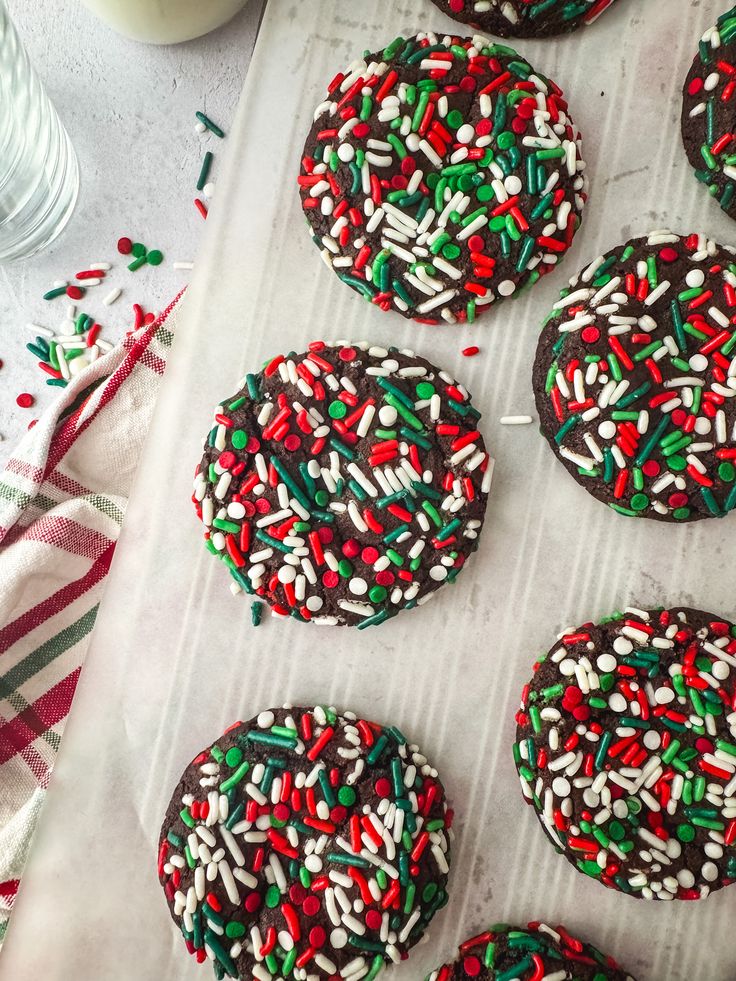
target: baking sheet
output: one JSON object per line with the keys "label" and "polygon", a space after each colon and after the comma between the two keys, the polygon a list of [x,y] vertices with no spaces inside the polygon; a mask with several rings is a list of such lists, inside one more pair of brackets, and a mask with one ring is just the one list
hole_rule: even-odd
{"label": "baking sheet", "polygon": [[[416,326],[364,304],[323,268],[304,228],[294,181],[304,134],[327,80],[358,53],[420,28],[451,29],[451,21],[421,0],[270,0],[207,228],[206,244],[181,315],[178,335],[102,608],[0,964],[1,981],[191,981],[212,976],[187,957],[160,893],[155,870],[156,837],[169,794],[187,761],[232,721],[279,702],[329,702],[399,726],[419,742],[440,770],[458,814],[450,902],[408,962],[386,972],[387,979],[418,979],[448,956],[460,940],[495,921],[558,920],[619,958],[642,981],[734,981],[736,959],[728,928],[736,912],[736,887],[718,892],[704,903],[650,904],[612,893],[575,872],[549,845],[531,809],[523,804],[511,757],[514,709],[536,655],[550,645],[557,630],[626,605],[685,604],[736,617],[730,541],[736,518],[678,527],[618,518],[577,486],[554,459],[535,427],[500,427],[501,414],[532,412],[531,365],[539,324],[566,275],[609,246],[656,227],[706,231],[718,241],[733,241],[733,226],[695,182],[679,145],[679,89],[699,37],[724,5],[703,0],[622,0],[591,30],[559,41],[522,44],[524,55],[563,86],[584,136],[593,189],[586,219],[566,265],[517,302],[505,304],[471,328]],[[257,631],[250,626],[249,601],[230,595],[226,570],[206,553],[189,499],[193,469],[213,406],[242,374],[276,351],[297,350],[319,337],[342,337],[411,346],[467,383],[484,414],[483,429],[497,463],[481,548],[458,581],[422,608],[365,632],[313,627],[267,619]],[[483,355],[464,360],[459,351],[476,342]]]}

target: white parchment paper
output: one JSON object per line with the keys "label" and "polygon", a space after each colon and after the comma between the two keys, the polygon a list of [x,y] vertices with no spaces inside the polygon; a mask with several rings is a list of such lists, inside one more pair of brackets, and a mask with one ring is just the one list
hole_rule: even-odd
{"label": "white parchment paper", "polygon": [[[686,162],[679,138],[680,87],[700,36],[724,5],[708,0],[620,0],[595,27],[562,40],[519,45],[534,65],[561,83],[584,135],[592,192],[584,226],[565,265],[517,302],[503,304],[471,328],[422,327],[366,305],[324,269],[304,227],[294,180],[310,115],[331,76],[364,49],[380,48],[397,34],[453,27],[430,3],[417,0],[270,0],[211,214],[205,250],[180,319],[179,332],[106,594],[0,964],[1,981],[191,981],[212,976],[188,958],[161,895],[155,868],[157,834],[168,797],[186,762],[230,723],[274,704],[329,702],[399,726],[422,745],[440,770],[458,814],[450,903],[409,961],[385,974],[397,980],[418,979],[452,953],[456,943],[494,921],[541,918],[564,923],[619,958],[642,981],[734,981],[736,958],[729,927],[736,915],[736,886],[701,903],[650,904],[606,891],[555,854],[521,796],[511,756],[514,709],[536,655],[551,644],[558,630],[626,605],[691,604],[735,617],[732,545],[736,517],[679,527],[621,518],[587,495],[556,462],[535,427],[500,427],[500,415],[533,411],[529,377],[539,326],[563,280],[595,255],[629,237],[665,225],[733,242],[735,228],[697,184]],[[213,407],[245,372],[276,351],[301,350],[311,339],[338,336],[413,347],[466,382],[484,413],[483,430],[498,464],[481,547],[455,586],[442,589],[429,605],[365,632],[266,620],[256,631],[250,626],[249,601],[230,595],[226,570],[205,551],[189,497],[193,470]],[[483,355],[465,360],[459,351],[474,342]]]}

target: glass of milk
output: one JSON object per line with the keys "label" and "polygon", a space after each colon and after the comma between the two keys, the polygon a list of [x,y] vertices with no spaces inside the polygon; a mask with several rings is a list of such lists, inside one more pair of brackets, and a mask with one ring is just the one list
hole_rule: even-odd
{"label": "glass of milk", "polygon": [[173,44],[196,38],[217,28],[233,17],[245,4],[248,0],[81,0],[87,7],[120,33],[139,41],[157,44]]}

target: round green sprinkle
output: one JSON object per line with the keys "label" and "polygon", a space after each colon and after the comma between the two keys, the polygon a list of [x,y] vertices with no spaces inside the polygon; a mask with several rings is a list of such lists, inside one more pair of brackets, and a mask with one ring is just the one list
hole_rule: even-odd
{"label": "round green sprinkle", "polygon": [[476,194],[477,197],[480,202],[487,202],[494,198],[495,193],[492,187],[488,184],[484,184],[477,189]]}
{"label": "round green sprinkle", "polygon": [[718,470],[719,477],[725,482],[733,482],[736,477],[736,468],[729,462],[722,462],[719,467]]}
{"label": "round green sprinkle", "polygon": [[233,431],[231,438],[232,446],[237,449],[243,449],[246,445],[248,441],[248,437],[245,431],[239,429]]}
{"label": "round green sprinkle", "polygon": [[318,506],[322,507],[326,506],[329,502],[329,495],[327,491],[323,490],[318,490],[315,495],[315,500]]}
{"label": "round green sprinkle", "polygon": [[633,510],[638,511],[643,511],[649,506],[649,499],[646,494],[640,493],[636,493],[631,499],[630,505]]}
{"label": "round green sprinkle", "polygon": [[695,830],[690,824],[680,824],[676,830],[677,837],[683,842],[688,843],[694,841],[696,834]]}
{"label": "round green sprinkle", "polygon": [[276,907],[280,904],[280,892],[278,886],[275,884],[271,884],[266,893],[265,900],[265,904],[267,907],[272,909]]}
{"label": "round green sprinkle", "polygon": [[451,261],[457,259],[461,253],[461,249],[453,243],[447,243],[442,249],[442,254],[444,258]]}
{"label": "round green sprinkle", "polygon": [[388,594],[386,588],[376,584],[369,592],[369,597],[373,603],[378,603],[386,599]]}
{"label": "round green sprinkle", "polygon": [[350,787],[344,786],[339,789],[337,796],[339,803],[345,807],[349,807],[353,805],[356,799],[356,792]]}
{"label": "round green sprinkle", "polygon": [[234,768],[238,767],[242,761],[243,757],[242,751],[239,747],[233,746],[226,752],[225,761],[229,767]]}
{"label": "round green sprinkle", "polygon": [[428,382],[420,382],[416,388],[416,393],[419,398],[423,400],[430,399],[435,393],[435,386]]}
{"label": "round green sprinkle", "polygon": [[141,243],[136,242],[132,246],[131,251],[132,255],[136,258],[140,258],[146,255],[146,247]]}
{"label": "round green sprinkle", "polygon": [[336,419],[342,419],[347,413],[347,407],[343,401],[336,400],[331,402],[328,408],[328,413],[331,418]]}
{"label": "round green sprinkle", "polygon": [[246,930],[244,925],[237,921],[230,921],[225,927],[225,933],[228,938],[232,939],[236,939],[244,936]]}
{"label": "round green sprinkle", "polygon": [[451,128],[457,130],[464,122],[463,114],[459,110],[453,109],[447,115],[445,119],[446,124]]}
{"label": "round green sprinkle", "polygon": [[498,135],[497,142],[500,149],[508,149],[516,144],[516,137],[511,131],[504,131]]}
{"label": "round green sprinkle", "polygon": [[688,518],[690,514],[690,509],[687,507],[682,507],[674,510],[673,515],[676,520],[684,520]]}
{"label": "round green sprinkle", "polygon": [[353,569],[352,563],[350,563],[348,559],[344,559],[339,562],[338,567],[338,571],[339,575],[343,578],[348,578],[352,575]]}
{"label": "round green sprinkle", "polygon": [[159,250],[155,249],[148,252],[147,256],[147,260],[149,265],[156,266],[160,265],[163,260],[163,253]]}

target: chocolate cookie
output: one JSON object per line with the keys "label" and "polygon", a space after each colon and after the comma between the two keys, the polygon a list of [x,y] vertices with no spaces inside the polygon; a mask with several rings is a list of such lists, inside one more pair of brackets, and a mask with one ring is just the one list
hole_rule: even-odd
{"label": "chocolate cookie", "polygon": [[730,217],[736,217],[736,130],[734,126],[734,115],[736,111],[736,6],[719,17],[716,25],[704,34],[684,85],[681,121],[682,138],[688,158],[698,180],[706,186],[710,195]]}
{"label": "chocolate cookie", "polygon": [[634,981],[633,977],[620,967],[613,958],[603,954],[594,946],[570,935],[563,926],[552,928],[541,922],[531,922],[526,929],[499,924],[461,944],[456,959],[431,973],[424,981],[465,981],[471,977],[480,981],[544,981]]}
{"label": "chocolate cookie", "polygon": [[386,963],[403,960],[447,899],[452,814],[436,771],[397,728],[381,726],[330,708],[287,708],[264,711],[248,723],[237,723],[185,768],[162,825],[157,870],[171,914],[190,953],[199,961],[212,960],[216,978],[265,979],[276,977],[373,980]]}
{"label": "chocolate cookie", "polygon": [[205,528],[206,547],[226,563],[240,588],[264,598],[276,614],[319,623],[369,626],[425,602],[444,582],[453,582],[478,542],[491,480],[491,463],[477,426],[480,417],[466,389],[447,374],[411,352],[360,345],[314,343],[306,354],[275,357],[259,373],[247,375],[240,390],[218,407],[195,478],[193,500]]}
{"label": "chocolate cookie", "polygon": [[613,0],[526,0],[433,0],[436,6],[452,17],[474,27],[502,37],[542,38],[569,32],[592,23],[613,4]]}
{"label": "chocolate cookie", "polygon": [[736,506],[736,268],[734,251],[694,234],[685,238],[663,230],[631,241],[593,260],[562,293],[540,334],[532,381],[543,433],[560,461],[586,490],[621,514],[677,522],[723,516]]}
{"label": "chocolate cookie", "polygon": [[534,676],[522,695],[514,754],[524,797],[534,808],[551,841],[577,869],[615,890],[650,900],[701,899],[736,879],[736,630],[735,624],[699,610],[677,608],[650,612],[630,609],[598,624],[588,623],[562,634],[550,651],[536,663]]}
{"label": "chocolate cookie", "polygon": [[580,138],[560,89],[512,49],[476,36],[472,39],[428,33],[394,40],[385,50],[359,58],[333,79],[308,134],[298,180],[303,208],[319,250],[340,279],[377,307],[428,323],[473,321],[482,310],[500,298],[512,296],[555,267],[571,244],[587,197]]}

